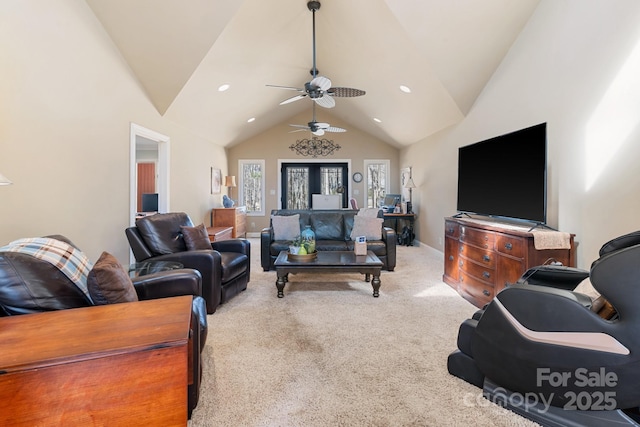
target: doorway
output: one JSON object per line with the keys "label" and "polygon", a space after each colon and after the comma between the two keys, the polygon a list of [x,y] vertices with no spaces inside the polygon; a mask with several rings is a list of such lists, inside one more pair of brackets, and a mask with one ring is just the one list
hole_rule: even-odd
{"label": "doorway", "polygon": [[[141,211],[142,193],[157,193],[157,212],[169,212],[169,147],[170,139],[166,136],[131,122],[130,133],[130,225],[134,225],[137,213]],[[138,171],[143,171],[144,175],[140,176]]]}
{"label": "doorway", "polygon": [[327,208],[336,204],[335,208],[346,208],[351,191],[348,180],[351,164],[350,159],[337,159],[330,161],[318,159],[312,160],[291,160],[279,159],[278,163],[280,172],[278,176],[279,208],[294,209],[304,209]]}

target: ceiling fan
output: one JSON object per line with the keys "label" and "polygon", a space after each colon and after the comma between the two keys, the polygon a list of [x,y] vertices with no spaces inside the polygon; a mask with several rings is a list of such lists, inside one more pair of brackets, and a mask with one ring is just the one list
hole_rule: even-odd
{"label": "ceiling fan", "polygon": [[331,126],[330,124],[316,121],[315,112],[315,103],[313,106],[313,116],[312,120],[306,125],[300,125],[290,124],[291,127],[299,128],[290,132],[297,132],[306,130],[311,131],[313,135],[320,136],[324,135],[325,132],[334,132],[338,133],[342,132],[346,132],[346,130],[342,128]]}
{"label": "ceiling fan", "polygon": [[307,5],[308,9],[312,11],[313,21],[313,68],[309,71],[313,77],[311,81],[305,83],[304,88],[299,88],[286,86],[268,85],[266,86],[289,90],[293,90],[300,93],[279,103],[283,105],[308,97],[323,108],[332,108],[336,105],[333,97],[353,97],[365,95],[366,91],[358,89],[345,87],[332,87],[331,80],[326,77],[318,75],[318,71],[316,67],[315,19],[315,12],[319,9],[321,5],[319,1],[308,1]]}

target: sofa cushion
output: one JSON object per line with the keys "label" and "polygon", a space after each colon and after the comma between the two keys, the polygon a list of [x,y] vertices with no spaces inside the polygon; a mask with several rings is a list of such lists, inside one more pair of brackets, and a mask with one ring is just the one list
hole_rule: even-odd
{"label": "sofa cushion", "polygon": [[183,252],[187,250],[184,240],[182,236],[181,226],[193,226],[192,221],[186,213],[178,212],[176,213],[169,213],[152,215],[141,218],[136,221],[136,225],[142,238],[151,252],[155,255],[169,254],[179,252]]}
{"label": "sofa cushion", "polygon": [[188,251],[195,250],[203,250],[212,249],[211,243],[209,239],[208,233],[203,223],[199,225],[194,227],[185,226],[181,226],[181,229],[186,246]]}
{"label": "sofa cushion", "polygon": [[312,228],[316,236],[316,240],[340,240],[344,241],[345,237],[343,223],[343,214],[339,213],[316,213],[310,217]]}
{"label": "sofa cushion", "polygon": [[294,215],[284,216],[275,215],[271,217],[271,220],[274,233],[274,240],[282,241],[283,240],[293,240],[300,235],[299,213]]}
{"label": "sofa cushion", "polygon": [[138,301],[137,293],[128,274],[117,259],[112,255],[107,252],[103,252],[89,273],[87,279],[87,285],[89,292],[94,304],[99,305]]}
{"label": "sofa cushion", "polygon": [[375,218],[358,215],[354,216],[354,225],[350,235],[351,239],[354,240],[360,236],[365,236],[367,240],[382,240],[382,226],[383,218]]}

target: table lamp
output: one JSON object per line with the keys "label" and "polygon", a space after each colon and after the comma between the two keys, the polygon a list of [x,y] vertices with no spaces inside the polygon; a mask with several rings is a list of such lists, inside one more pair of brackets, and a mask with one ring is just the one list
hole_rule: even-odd
{"label": "table lamp", "polygon": [[413,181],[412,177],[410,176],[406,182],[404,186],[404,188],[408,188],[409,190],[409,200],[407,203],[407,213],[409,214],[413,213],[412,210],[412,189],[417,187]]}
{"label": "table lamp", "polygon": [[232,195],[232,188],[236,187],[236,177],[234,176],[225,176],[225,186],[228,187],[229,191],[228,190],[229,195],[230,199]]}

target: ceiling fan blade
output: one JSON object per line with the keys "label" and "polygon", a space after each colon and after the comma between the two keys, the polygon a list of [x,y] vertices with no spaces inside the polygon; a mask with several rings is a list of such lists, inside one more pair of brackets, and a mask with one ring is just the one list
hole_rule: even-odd
{"label": "ceiling fan blade", "polygon": [[325,129],[329,128],[330,126],[330,124],[321,122],[316,122],[315,124],[318,128]]}
{"label": "ceiling fan blade", "polygon": [[342,128],[330,126],[330,127],[323,129],[327,132],[332,132],[337,133],[346,132],[346,130]]}
{"label": "ceiling fan blade", "polygon": [[298,100],[303,98],[307,96],[307,94],[300,94],[282,101],[279,105],[284,105]]}
{"label": "ceiling fan blade", "polygon": [[367,93],[363,90],[353,88],[343,87],[336,87],[326,90],[330,95],[338,97],[355,97],[364,95]]}
{"label": "ceiling fan blade", "polygon": [[326,108],[331,108],[335,107],[335,100],[330,96],[327,94],[325,94],[321,97],[312,99],[320,106]]}
{"label": "ceiling fan blade", "polygon": [[300,88],[292,87],[288,86],[284,86],[274,85],[267,84],[266,86],[268,87],[272,87],[281,89],[292,90],[300,92],[304,92],[304,89]]}
{"label": "ceiling fan blade", "polygon": [[326,91],[331,88],[331,80],[323,76],[318,76],[311,80],[310,84],[317,87],[323,91]]}
{"label": "ceiling fan blade", "polygon": [[304,129],[302,130],[306,130],[310,129],[309,126],[301,125],[291,124],[288,126]]}
{"label": "ceiling fan blade", "polygon": [[289,133],[293,133],[298,132],[310,130],[307,128],[303,129],[297,129],[290,131],[289,132]]}
{"label": "ceiling fan blade", "polygon": [[317,129],[317,130],[312,132],[313,134],[317,136],[321,136],[324,135],[325,131],[322,129]]}

